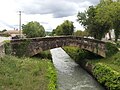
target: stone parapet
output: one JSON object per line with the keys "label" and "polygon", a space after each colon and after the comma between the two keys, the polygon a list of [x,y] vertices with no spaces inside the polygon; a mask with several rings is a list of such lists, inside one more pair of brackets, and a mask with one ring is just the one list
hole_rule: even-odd
{"label": "stone parapet", "polygon": [[55,48],[67,46],[74,46],[79,47],[86,50],[90,51],[99,55],[103,57],[106,57],[106,51],[105,42],[99,40],[86,38],[74,36],[61,36],[59,37],[50,37],[34,38],[18,39],[11,40],[12,50],[13,48],[13,53],[14,55],[21,54],[19,55],[25,54],[22,56],[32,56],[42,51]]}

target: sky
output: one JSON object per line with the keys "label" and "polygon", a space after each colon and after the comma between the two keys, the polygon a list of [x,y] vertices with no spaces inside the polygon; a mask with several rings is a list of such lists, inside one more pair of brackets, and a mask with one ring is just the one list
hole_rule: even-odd
{"label": "sky", "polygon": [[77,17],[77,13],[80,12],[84,12],[89,6],[98,4],[99,2],[99,0],[0,0],[0,30],[6,29],[9,30],[18,29],[19,27],[19,11],[22,11],[21,18],[21,20],[22,24],[26,24],[31,21],[36,21],[43,25],[46,31],[51,31],[57,27],[58,25],[62,24],[65,20],[69,20],[73,22],[76,30],[83,30],[83,27],[76,21]]}

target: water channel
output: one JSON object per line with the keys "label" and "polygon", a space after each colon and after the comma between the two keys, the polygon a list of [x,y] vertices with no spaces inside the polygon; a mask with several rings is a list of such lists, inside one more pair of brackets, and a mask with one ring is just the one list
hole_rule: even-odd
{"label": "water channel", "polygon": [[58,85],[58,89],[56,90],[106,90],[96,82],[93,78],[94,77],[92,77],[84,70],[70,58],[68,54],[61,48],[55,48],[57,49],[53,49],[51,50],[53,61],[53,62],[57,70],[57,74],[58,82],[57,80]]}

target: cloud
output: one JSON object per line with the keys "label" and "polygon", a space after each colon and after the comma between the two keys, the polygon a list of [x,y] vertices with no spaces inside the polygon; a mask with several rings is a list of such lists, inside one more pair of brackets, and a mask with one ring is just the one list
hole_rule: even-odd
{"label": "cloud", "polygon": [[[76,21],[77,17],[76,16],[78,12],[78,11],[82,12],[91,5],[95,5],[98,4],[99,0],[11,0],[14,1],[16,7],[14,8],[18,8],[15,10],[17,11],[21,10],[22,12],[22,23],[26,24],[28,22],[32,21],[36,21],[40,22],[40,24],[44,26],[45,30],[50,31],[55,28],[66,20],[68,20],[73,21],[76,28],[74,29],[80,30],[84,29],[80,27],[83,27]],[[13,3],[12,5],[14,6]]]}
{"label": "cloud", "polygon": [[75,15],[78,11],[79,10],[81,9],[79,8],[85,8],[89,6],[90,5],[98,3],[98,0],[18,0],[20,1],[16,0],[18,2],[16,3],[20,3],[18,5],[23,12],[24,10],[24,13],[29,14],[52,14],[54,18],[59,18]]}
{"label": "cloud", "polygon": [[12,27],[14,26],[7,23],[4,21],[0,20],[0,24],[2,24],[6,26],[11,28],[15,28],[16,27]]}
{"label": "cloud", "polygon": [[86,2],[86,1],[91,3],[94,4],[98,4],[99,0],[66,0],[66,1],[70,2],[68,1],[75,3],[81,3]]}

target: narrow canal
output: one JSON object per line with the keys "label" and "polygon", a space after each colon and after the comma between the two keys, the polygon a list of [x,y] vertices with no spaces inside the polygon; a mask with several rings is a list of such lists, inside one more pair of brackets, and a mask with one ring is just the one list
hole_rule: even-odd
{"label": "narrow canal", "polygon": [[90,75],[77,64],[73,61],[65,51],[61,48],[55,48],[57,49],[53,49],[51,50],[53,61],[53,62],[57,70],[58,79],[57,84],[58,82],[58,89],[56,90],[106,90],[96,82]]}

